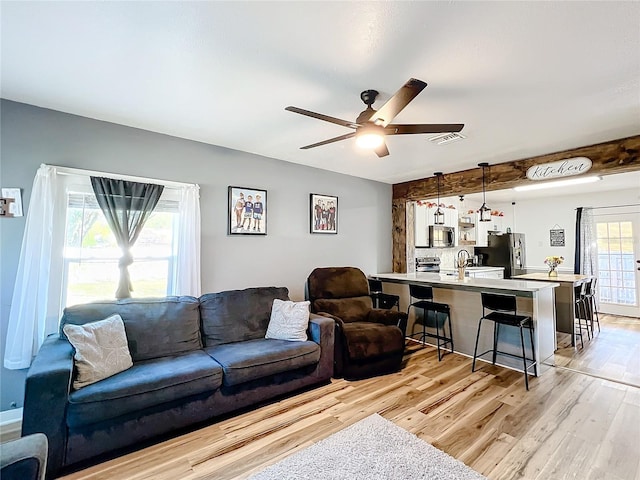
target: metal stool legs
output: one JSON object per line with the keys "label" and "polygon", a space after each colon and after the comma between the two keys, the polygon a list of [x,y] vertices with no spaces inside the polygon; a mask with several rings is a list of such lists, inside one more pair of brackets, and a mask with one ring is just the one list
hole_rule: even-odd
{"label": "metal stool legs", "polygon": [[[436,303],[431,301],[423,300],[410,305],[408,310],[412,307],[422,309],[423,313],[422,326],[422,334],[420,340],[424,346],[427,337],[435,338],[438,355],[438,359],[440,362],[444,354],[443,349],[449,345],[452,354],[454,350],[452,327],[449,306],[445,304]],[[431,328],[435,328],[436,334],[427,332],[427,325]],[[446,327],[447,322],[448,324],[449,336],[447,336]]]}

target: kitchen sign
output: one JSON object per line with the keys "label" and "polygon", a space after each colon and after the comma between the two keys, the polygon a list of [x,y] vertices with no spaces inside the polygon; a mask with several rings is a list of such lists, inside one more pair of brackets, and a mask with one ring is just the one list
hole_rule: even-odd
{"label": "kitchen sign", "polygon": [[526,174],[528,179],[533,180],[547,180],[557,178],[567,177],[582,174],[591,169],[592,163],[590,159],[585,157],[576,157],[554,162],[536,165],[533,166],[528,169]]}

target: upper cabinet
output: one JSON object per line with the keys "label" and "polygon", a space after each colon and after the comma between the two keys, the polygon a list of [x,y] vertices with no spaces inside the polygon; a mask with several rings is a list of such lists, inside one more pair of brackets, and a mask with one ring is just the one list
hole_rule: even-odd
{"label": "upper cabinet", "polygon": [[484,247],[488,246],[488,235],[490,231],[494,231],[503,232],[503,216],[493,215],[492,214],[491,221],[487,222],[479,222],[479,214],[476,214],[476,246]]}

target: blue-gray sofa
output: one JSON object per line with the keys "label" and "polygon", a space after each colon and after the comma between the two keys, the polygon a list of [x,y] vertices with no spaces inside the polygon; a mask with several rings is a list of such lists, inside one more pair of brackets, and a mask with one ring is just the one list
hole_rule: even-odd
{"label": "blue-gray sofa", "polygon": [[[78,305],[65,309],[58,334],[49,337],[38,352],[27,375],[22,435],[41,432],[47,435],[49,443],[47,472],[49,479],[66,466],[99,460],[98,456],[141,443],[175,430],[312,385],[329,381],[333,372],[334,320],[311,314],[306,342],[264,339],[274,299],[288,300],[288,289],[280,287],[262,287],[208,294],[199,297],[170,297],[159,299],[131,299]],[[71,388],[74,372],[73,348],[61,329],[66,324],[82,324],[103,319],[117,312],[123,319],[133,366],[127,370],[78,390]]]}

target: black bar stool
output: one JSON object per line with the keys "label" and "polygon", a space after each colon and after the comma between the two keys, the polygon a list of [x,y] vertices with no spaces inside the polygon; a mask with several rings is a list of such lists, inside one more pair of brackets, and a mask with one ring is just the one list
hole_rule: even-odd
{"label": "black bar stool", "polygon": [[[475,372],[475,367],[476,359],[488,353],[492,352],[492,363],[495,365],[497,354],[505,355],[517,358],[522,358],[524,370],[526,390],[529,390],[528,377],[528,371],[532,366],[534,369],[534,375],[537,376],[537,365],[533,335],[533,323],[531,317],[517,314],[516,305],[516,297],[512,295],[504,295],[481,292],[483,311],[483,315],[479,321],[474,351],[472,366],[472,372]],[[496,350],[500,325],[514,326],[519,328],[522,352],[522,356]],[[489,320],[494,322],[493,348],[477,355],[478,344],[483,320]],[[526,358],[523,328],[529,329],[531,345],[532,358]],[[527,366],[527,361],[532,362]]]}
{"label": "black bar stool", "polygon": [[[577,330],[574,329],[575,336],[580,338],[582,348],[584,348],[583,335],[583,330],[586,330],[589,341],[591,338],[591,332],[589,324],[589,318],[586,301],[585,293],[586,289],[586,283],[582,283],[574,286],[575,310],[574,324],[577,320]],[[584,325],[582,324],[584,319]]]}
{"label": "black bar stool", "polygon": [[370,292],[370,296],[372,299],[374,308],[390,309],[396,307],[399,312],[400,310],[400,297],[397,295],[383,293],[382,284],[381,280],[368,279]]}
{"label": "black bar stool", "polygon": [[[420,340],[424,345],[427,337],[436,338],[437,349],[438,353],[438,360],[440,361],[442,357],[441,349],[449,345],[452,354],[454,350],[453,338],[450,314],[450,308],[448,304],[433,302],[433,291],[431,286],[409,285],[410,292],[410,296],[418,300],[409,305],[407,315],[412,307],[422,310],[422,318],[416,314],[413,328],[415,329],[415,324],[422,324],[422,332],[417,333],[421,335]],[[427,331],[426,328],[435,328],[436,334]],[[446,335],[445,324],[448,323],[449,336]],[[412,338],[417,334],[412,333],[408,336]]]}
{"label": "black bar stool", "polygon": [[585,300],[586,305],[588,305],[591,322],[591,333],[593,337],[594,331],[593,325],[595,320],[598,326],[598,331],[600,332],[599,314],[598,313],[596,301],[596,293],[597,277],[592,277],[585,285],[585,290],[584,294]]}

